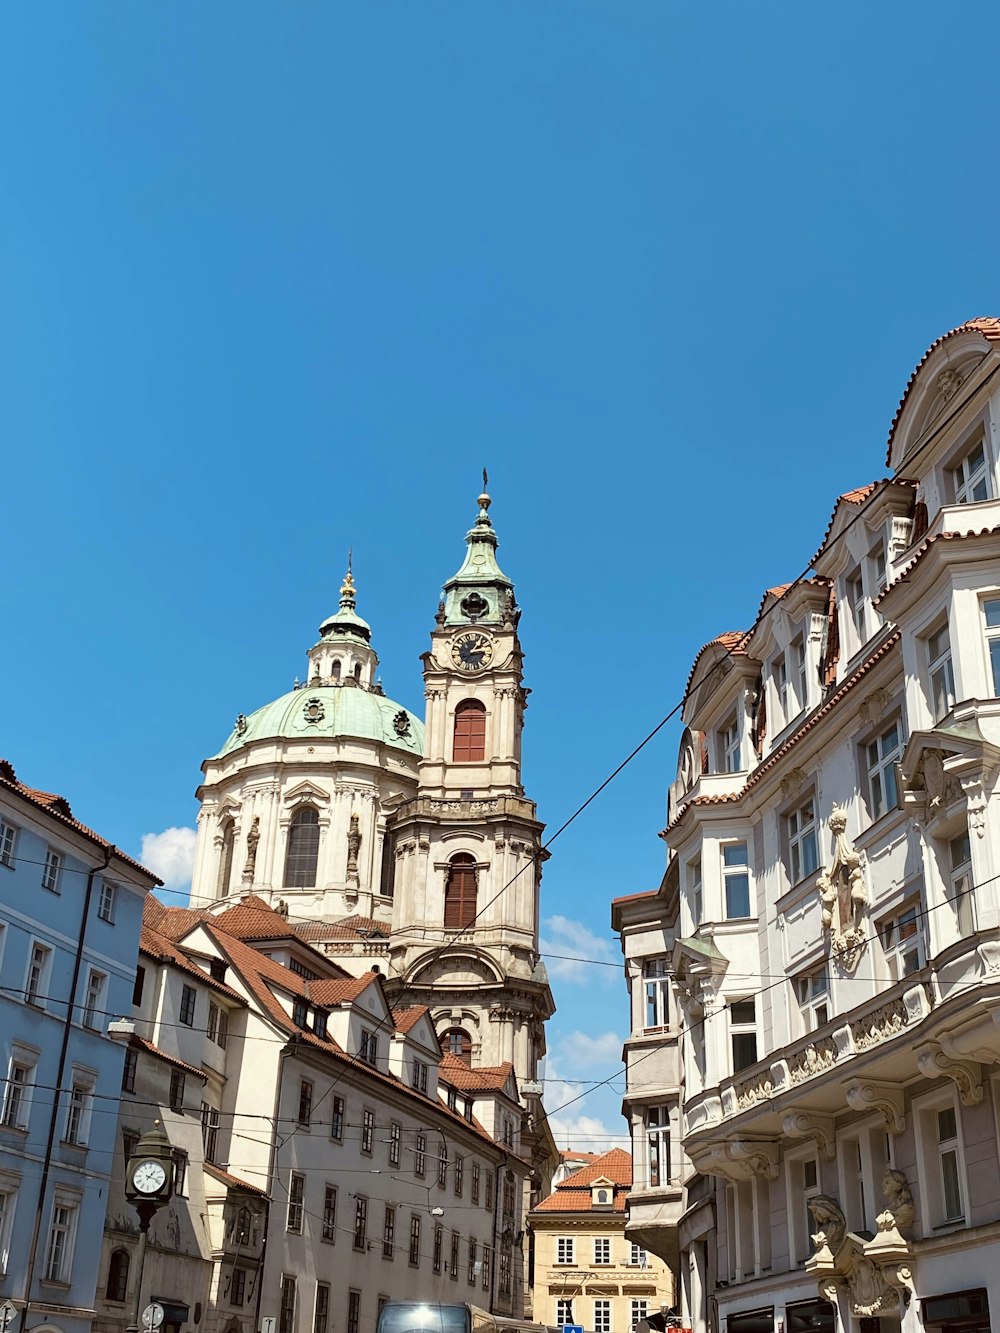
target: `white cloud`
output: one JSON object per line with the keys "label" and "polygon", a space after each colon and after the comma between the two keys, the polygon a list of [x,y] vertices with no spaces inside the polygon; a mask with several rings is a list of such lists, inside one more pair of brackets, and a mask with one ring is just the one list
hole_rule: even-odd
{"label": "white cloud", "polygon": [[600,1118],[584,1115],[556,1116],[551,1118],[549,1122],[558,1148],[565,1150],[589,1151],[597,1153],[603,1153],[617,1147],[632,1151],[629,1137],[623,1121],[620,1132],[617,1125],[613,1131]]}
{"label": "white cloud", "polygon": [[622,1065],[623,1038],[612,1030],[594,1036],[578,1030],[558,1037],[555,1047],[555,1054],[560,1066],[571,1065],[574,1070],[597,1071],[600,1078],[608,1077],[616,1068]]}
{"label": "white cloud", "polygon": [[[544,923],[546,934],[540,938],[540,950],[550,978],[575,982],[616,979],[616,969],[602,965],[616,961],[609,941],[597,935],[581,922],[559,915],[547,918]],[[595,966],[586,960],[598,960],[599,965]]]}
{"label": "white cloud", "polygon": [[190,828],[172,827],[158,833],[147,833],[142,836],[140,861],[163,881],[166,888],[175,889],[183,887],[190,883],[194,866],[196,839],[196,831]]}

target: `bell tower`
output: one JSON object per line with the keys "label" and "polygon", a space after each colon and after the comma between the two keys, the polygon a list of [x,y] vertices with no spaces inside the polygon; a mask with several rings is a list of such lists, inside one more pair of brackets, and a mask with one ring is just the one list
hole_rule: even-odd
{"label": "bell tower", "polygon": [[545,970],[537,952],[542,825],[521,784],[521,735],[526,702],[514,585],[497,563],[498,538],[490,520],[486,473],[462,568],[445,583],[424,663],[426,726],[417,797],[400,805],[390,820],[396,866],[389,984],[411,1003],[428,1003],[443,1047],[473,1065],[495,1066],[511,1060],[519,1080],[534,1080],[544,1050],[544,1022],[554,1010]]}

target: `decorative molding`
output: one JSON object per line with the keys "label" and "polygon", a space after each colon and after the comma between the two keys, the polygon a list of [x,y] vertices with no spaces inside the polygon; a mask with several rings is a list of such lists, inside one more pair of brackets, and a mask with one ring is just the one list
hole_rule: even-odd
{"label": "decorative molding", "polygon": [[902,1088],[894,1084],[869,1080],[852,1080],[845,1089],[846,1101],[853,1110],[863,1113],[877,1111],[882,1115],[886,1130],[894,1135],[900,1135],[905,1128],[904,1095]]}
{"label": "decorative molding", "polygon": [[806,779],[806,773],[800,768],[796,767],[783,777],[781,783],[781,792],[783,798],[787,798],[797,793],[802,787]]}
{"label": "decorative molding", "polygon": [[859,709],[859,713],[863,721],[869,725],[875,725],[883,718],[892,697],[888,689],[880,687],[873,690],[862,702]]}
{"label": "decorative molding", "polygon": [[738,1110],[742,1111],[760,1102],[769,1100],[774,1094],[774,1085],[770,1070],[759,1073],[754,1077],[732,1087],[732,1093]]}
{"label": "decorative molding", "polygon": [[956,1084],[962,1104],[968,1106],[975,1105],[983,1100],[984,1090],[980,1065],[974,1061],[956,1059],[950,1056],[937,1044],[928,1043],[915,1051],[918,1069],[927,1078],[949,1077]]}
{"label": "decorative molding", "polygon": [[837,1046],[831,1037],[826,1037],[808,1045],[801,1053],[788,1059],[787,1063],[789,1080],[793,1084],[800,1083],[829,1068],[837,1061]]}
{"label": "decorative molding", "polygon": [[835,1124],[833,1117],[800,1110],[792,1110],[783,1115],[782,1128],[784,1135],[790,1138],[803,1138],[812,1140],[816,1144],[820,1156],[827,1161],[833,1161],[836,1155]]}
{"label": "decorative molding", "polygon": [[861,1051],[871,1048],[897,1035],[905,1029],[909,1020],[909,1013],[903,998],[896,998],[872,1011],[861,1018],[850,1023],[855,1049]]}
{"label": "decorative molding", "polygon": [[941,371],[936,380],[936,387],[945,403],[949,402],[959,390],[963,381],[963,377],[957,368],[950,366]]}

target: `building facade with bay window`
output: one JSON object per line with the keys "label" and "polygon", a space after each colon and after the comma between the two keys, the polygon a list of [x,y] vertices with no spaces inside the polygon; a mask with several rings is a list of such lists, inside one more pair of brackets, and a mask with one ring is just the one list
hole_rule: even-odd
{"label": "building facade with bay window", "polygon": [[[686,686],[683,735],[667,823],[668,871],[660,891],[617,900],[613,918],[622,938],[632,999],[633,1043],[656,1035],[646,1003],[646,955],[669,956],[671,1011],[659,1035],[665,1059],[678,1059],[675,1164],[681,1195],[674,1236],[684,1324],[698,1330],[845,1330],[987,1329],[1000,1323],[1000,665],[1000,320],[973,320],[936,340],[914,371],[891,427],[887,460],[891,476],[840,495],[806,576],[766,591],[749,630],[725,633],[699,651]],[[626,1105],[645,1140],[653,1129],[638,1068],[629,1077]],[[647,1210],[637,1190],[632,1217]]]}

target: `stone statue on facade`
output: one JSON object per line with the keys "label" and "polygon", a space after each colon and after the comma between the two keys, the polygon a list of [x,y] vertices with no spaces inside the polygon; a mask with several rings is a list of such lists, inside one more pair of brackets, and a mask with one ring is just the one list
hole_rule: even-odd
{"label": "stone statue on facade", "polygon": [[242,882],[253,884],[257,849],[260,839],[259,824],[259,816],[254,816],[247,838],[247,855],[242,875]]}
{"label": "stone statue on facade", "polygon": [[863,924],[864,912],[867,905],[867,894],[860,856],[846,837],[847,813],[843,807],[835,806],[830,815],[830,829],[834,836],[834,856],[831,868],[822,870],[817,880],[817,891],[820,897],[823,929],[832,931],[832,953],[842,968],[852,972],[867,946],[867,939]]}
{"label": "stone statue on facade", "polygon": [[359,885],[359,871],[358,856],[362,841],[362,835],[360,831],[359,818],[355,812],[350,815],[350,822],[347,840],[347,853],[346,876],[348,884],[356,889]]}

